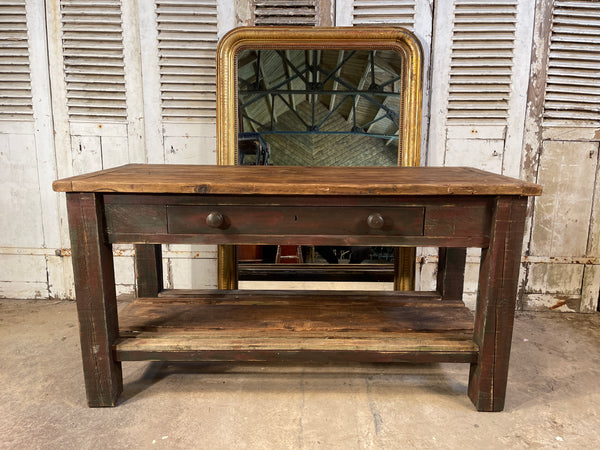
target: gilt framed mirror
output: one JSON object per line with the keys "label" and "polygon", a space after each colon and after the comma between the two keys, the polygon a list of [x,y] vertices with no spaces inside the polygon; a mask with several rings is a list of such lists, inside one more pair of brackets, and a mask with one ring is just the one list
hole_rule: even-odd
{"label": "gilt framed mirror", "polygon": [[[422,102],[422,50],[417,38],[404,28],[378,27],[305,28],[301,27],[243,27],[232,30],[221,39],[217,49],[217,164],[335,165],[362,166],[394,165],[419,166]],[[238,281],[236,248],[232,246],[220,246],[218,253],[218,288],[235,290]],[[395,288],[405,290],[414,289],[414,249],[400,249],[395,256]]]}

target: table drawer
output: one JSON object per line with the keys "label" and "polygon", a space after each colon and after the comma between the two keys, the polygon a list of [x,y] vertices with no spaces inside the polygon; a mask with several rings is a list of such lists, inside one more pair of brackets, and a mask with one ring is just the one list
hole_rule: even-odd
{"label": "table drawer", "polygon": [[391,235],[422,236],[424,228],[424,207],[345,207],[307,206],[303,207],[235,205],[196,205],[192,206],[167,206],[168,234],[236,234],[271,235],[275,230],[277,234],[334,236],[347,235],[378,235],[387,236]]}

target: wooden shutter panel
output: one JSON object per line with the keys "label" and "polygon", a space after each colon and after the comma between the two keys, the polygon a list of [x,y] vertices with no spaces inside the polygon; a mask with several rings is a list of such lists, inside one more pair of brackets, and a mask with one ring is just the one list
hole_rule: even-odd
{"label": "wooden shutter panel", "polygon": [[274,25],[297,26],[313,26],[317,25],[316,0],[254,0],[254,25]]}
{"label": "wooden shutter panel", "polygon": [[550,125],[554,122],[580,124],[600,121],[600,1],[580,1],[567,0],[554,2],[546,92],[544,110],[544,125]]}
{"label": "wooden shutter panel", "polygon": [[353,8],[352,25],[380,25],[400,26],[413,29],[415,20],[415,0],[353,0]]}
{"label": "wooden shutter panel", "polygon": [[126,122],[126,101],[124,73],[121,15],[120,0],[91,1],[87,0],[62,0],[60,4],[63,35],[62,41],[69,117],[75,119]]}
{"label": "wooden shutter panel", "polygon": [[454,26],[452,38],[452,47],[447,124],[483,125],[505,125],[508,112],[515,38],[517,6],[517,0],[493,1],[455,0]]}
{"label": "wooden shutter panel", "polygon": [[10,117],[28,120],[32,119],[32,105],[28,43],[25,3],[25,0],[3,1],[0,5],[0,117]]}
{"label": "wooden shutter panel", "polygon": [[156,6],[158,33],[159,66],[161,81],[162,119],[173,120],[215,118],[216,84],[215,56],[217,41],[217,0],[156,0]]}

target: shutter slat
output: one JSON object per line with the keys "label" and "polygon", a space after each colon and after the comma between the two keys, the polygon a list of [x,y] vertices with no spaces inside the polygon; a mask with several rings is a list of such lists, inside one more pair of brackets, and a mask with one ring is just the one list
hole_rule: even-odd
{"label": "shutter slat", "polygon": [[71,82],[71,89],[76,96],[78,91],[83,91],[85,95],[85,93],[89,92],[93,94],[97,92],[101,92],[105,91],[111,94],[119,92],[125,92],[125,88],[123,87],[119,90],[119,86],[115,86],[115,84],[105,83],[83,83]]}
{"label": "shutter slat", "polygon": [[[167,29],[187,31],[184,27],[192,27],[196,28],[201,26],[207,29],[215,29],[217,25],[216,17],[212,15],[173,16],[160,16],[160,29]],[[200,24],[194,21],[202,17],[203,22]],[[191,30],[195,32],[195,29]]]}
{"label": "shutter slat", "polygon": [[557,10],[554,15],[558,21],[561,17],[570,18],[577,18],[573,20],[581,19],[585,20],[591,17],[596,18],[600,18],[600,11],[589,10],[573,11],[574,10],[566,11]]}
{"label": "shutter slat", "polygon": [[0,6],[0,117],[7,118],[17,118],[21,120],[32,120],[33,116],[27,29],[26,18],[25,0],[5,2]]}
{"label": "shutter slat", "polygon": [[569,122],[573,122],[577,124],[584,125],[594,125],[597,123],[597,119],[598,113],[594,112],[575,111],[570,109],[558,110],[553,110],[549,109],[549,110],[545,112],[545,118],[548,120],[564,123],[565,121]]}
{"label": "shutter slat", "polygon": [[574,8],[584,8],[582,9],[591,8],[598,9],[597,2],[596,4],[595,0],[589,1],[575,1],[567,0],[563,1],[559,0],[555,0],[555,8],[563,8],[567,9]]}
{"label": "shutter slat", "polygon": [[211,61],[214,67],[214,52],[210,50],[204,50],[196,48],[192,48],[188,47],[184,49],[174,47],[169,49],[168,56],[163,56],[164,59],[171,58],[179,58],[184,59],[191,58],[197,60],[204,60]]}
{"label": "shutter slat", "polygon": [[199,41],[199,42],[207,44],[211,42],[216,43],[217,42],[216,33],[216,29],[212,31],[198,30],[187,30],[188,35],[183,34],[179,32],[175,33],[172,33],[168,31],[162,30],[159,27],[159,34],[163,40],[170,41],[168,42],[174,43],[178,41],[189,42]]}
{"label": "shutter slat", "polygon": [[162,66],[169,67],[167,66],[176,67],[192,67],[201,69],[207,73],[211,74],[215,73],[214,65],[214,61],[209,59],[177,58],[161,58],[160,62]]}
{"label": "shutter slat", "polygon": [[206,77],[202,77],[179,74],[171,75],[167,74],[162,76],[161,77],[161,84],[165,87],[160,89],[166,89],[165,85],[177,84],[181,84],[194,85],[188,89],[191,92],[207,90],[211,89],[215,90],[215,77],[208,76]]}
{"label": "shutter slat", "polygon": [[584,111],[595,112],[600,113],[600,107],[597,102],[595,104],[591,103],[586,103],[579,101],[573,101],[571,102],[563,100],[558,100],[556,101],[548,101],[548,109],[556,110],[571,111]]}
{"label": "shutter slat", "polygon": [[584,95],[574,92],[569,92],[562,95],[549,93],[546,97],[546,101],[553,102],[562,102],[574,105],[581,103],[581,107],[587,109],[588,104],[596,108],[600,106],[600,94]]}
{"label": "shutter slat", "polygon": [[212,7],[216,7],[215,0],[161,0],[159,5],[156,7],[164,7],[170,5],[175,5],[180,8],[184,8],[185,5],[188,4],[195,7],[208,6]]}
{"label": "shutter slat", "polygon": [[126,109],[122,33],[121,4],[120,0],[87,1],[61,0],[61,21],[63,33],[62,40],[69,118],[77,120],[108,120],[122,122],[126,119]]}
{"label": "shutter slat", "polygon": [[217,40],[217,0],[190,1],[180,0],[156,0],[156,15],[158,35],[161,105],[162,119],[191,120],[205,118],[214,118],[216,111],[216,78],[215,59]]}
{"label": "shutter slat", "polygon": [[475,93],[466,91],[464,92],[456,91],[451,93],[450,94],[450,98],[454,99],[457,101],[478,101],[482,100],[489,101],[508,101],[508,92],[477,92]]}
{"label": "shutter slat", "polygon": [[[169,81],[165,81],[161,87],[161,91],[166,92],[188,92],[189,87],[187,85],[190,83],[183,79],[180,81],[176,79]],[[217,94],[213,91],[199,92],[198,93],[203,94],[215,96]],[[195,83],[198,79],[193,79]]]}
{"label": "shutter slat", "polygon": [[600,2],[594,1],[555,1],[552,20],[552,33],[550,37],[550,48],[544,109],[544,125],[548,126],[557,123],[574,126],[600,123],[600,82],[598,75],[600,68]]}
{"label": "shutter slat", "polygon": [[274,16],[283,16],[281,17],[290,16],[303,15],[309,17],[313,15],[315,11],[314,7],[310,7],[292,8],[266,8],[259,13],[259,17]]}
{"label": "shutter slat", "polygon": [[162,21],[165,19],[169,20],[167,16],[172,16],[183,17],[189,20],[189,16],[191,15],[195,16],[202,15],[209,17],[214,17],[216,13],[216,3],[212,2],[212,6],[208,5],[202,5],[200,4],[187,7],[181,2],[174,3],[175,6],[169,6],[164,4],[166,3],[161,1],[159,6],[156,8],[156,12],[161,20]]}
{"label": "shutter slat", "polygon": [[597,72],[591,71],[580,70],[572,68],[559,68],[553,67],[548,70],[548,83],[553,83],[554,81],[552,77],[556,75],[561,76],[573,77],[578,78],[582,78],[597,79],[598,77]]}
{"label": "shutter slat", "polygon": [[24,100],[26,104],[31,104],[30,97],[30,92],[26,89],[20,89],[16,87],[12,89],[6,89],[4,88],[0,89],[0,99],[3,99],[5,101],[14,101],[18,103],[23,103]]}
{"label": "shutter slat", "polygon": [[125,90],[124,84],[122,82],[122,77],[119,75],[115,75],[105,74],[100,78],[90,78],[85,75],[81,75],[77,73],[68,73],[65,78],[65,79],[69,86],[73,83],[82,83],[99,86],[104,84],[109,85],[114,85],[113,90]]}
{"label": "shutter slat", "polygon": [[516,22],[516,1],[481,1],[455,0],[454,23],[452,39],[452,48],[448,105],[448,124],[478,125],[499,124],[504,125],[508,116],[508,101],[511,90]]}
{"label": "shutter slat", "polygon": [[[104,120],[114,122],[125,122],[126,118],[126,111],[120,108],[116,108],[112,109],[107,106],[106,108],[96,105],[92,108],[88,106],[80,106],[73,102],[68,102],[69,114],[72,119],[88,120],[91,118],[96,121]],[[93,114],[89,111],[93,108]]]}
{"label": "shutter slat", "polygon": [[124,92],[117,96],[115,92],[93,91],[87,90],[85,91],[77,91],[73,94],[72,92],[71,97],[72,101],[80,101],[80,99],[92,101],[99,100],[125,100],[125,94]]}
{"label": "shutter slat", "polygon": [[552,82],[547,85],[547,90],[549,91],[563,85],[570,86],[574,90],[581,89],[576,86],[583,86],[589,88],[591,91],[596,92],[596,89],[600,87],[600,81],[598,78],[592,79],[584,79],[572,77],[562,77],[557,75],[553,77]]}
{"label": "shutter slat", "polygon": [[548,67],[555,68],[583,69],[596,71],[600,70],[600,63],[592,61],[577,59],[571,60],[555,60],[551,61],[551,65]]}
{"label": "shutter slat", "polygon": [[177,102],[181,100],[188,101],[195,101],[199,100],[212,102],[216,101],[216,93],[202,92],[190,93],[185,90],[183,91],[175,90],[177,91],[164,91],[162,97],[166,102],[173,101]]}
{"label": "shutter slat", "polygon": [[560,49],[553,49],[550,54],[550,60],[558,59],[567,60],[575,60],[579,59],[586,60],[600,60],[600,47],[595,48],[593,47],[589,47],[586,49],[580,50],[574,47],[564,47]]}
{"label": "shutter slat", "polygon": [[473,84],[460,84],[454,83],[449,90],[450,93],[466,92],[479,94],[505,92],[509,92],[506,87],[501,84],[485,84],[481,83]]}
{"label": "shutter slat", "polygon": [[258,7],[288,7],[309,6],[313,6],[316,2],[313,0],[256,0],[254,4]]}

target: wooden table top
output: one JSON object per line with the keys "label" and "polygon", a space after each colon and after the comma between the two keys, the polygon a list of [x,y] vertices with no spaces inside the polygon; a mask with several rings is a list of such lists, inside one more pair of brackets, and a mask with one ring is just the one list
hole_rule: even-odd
{"label": "wooden table top", "polygon": [[458,167],[318,167],[288,166],[226,166],[129,164],[119,167],[58,180],[53,183],[54,190],[61,192],[167,193],[174,194],[202,193],[207,194],[250,195],[473,195],[540,195],[542,190],[539,185],[472,168]]}

